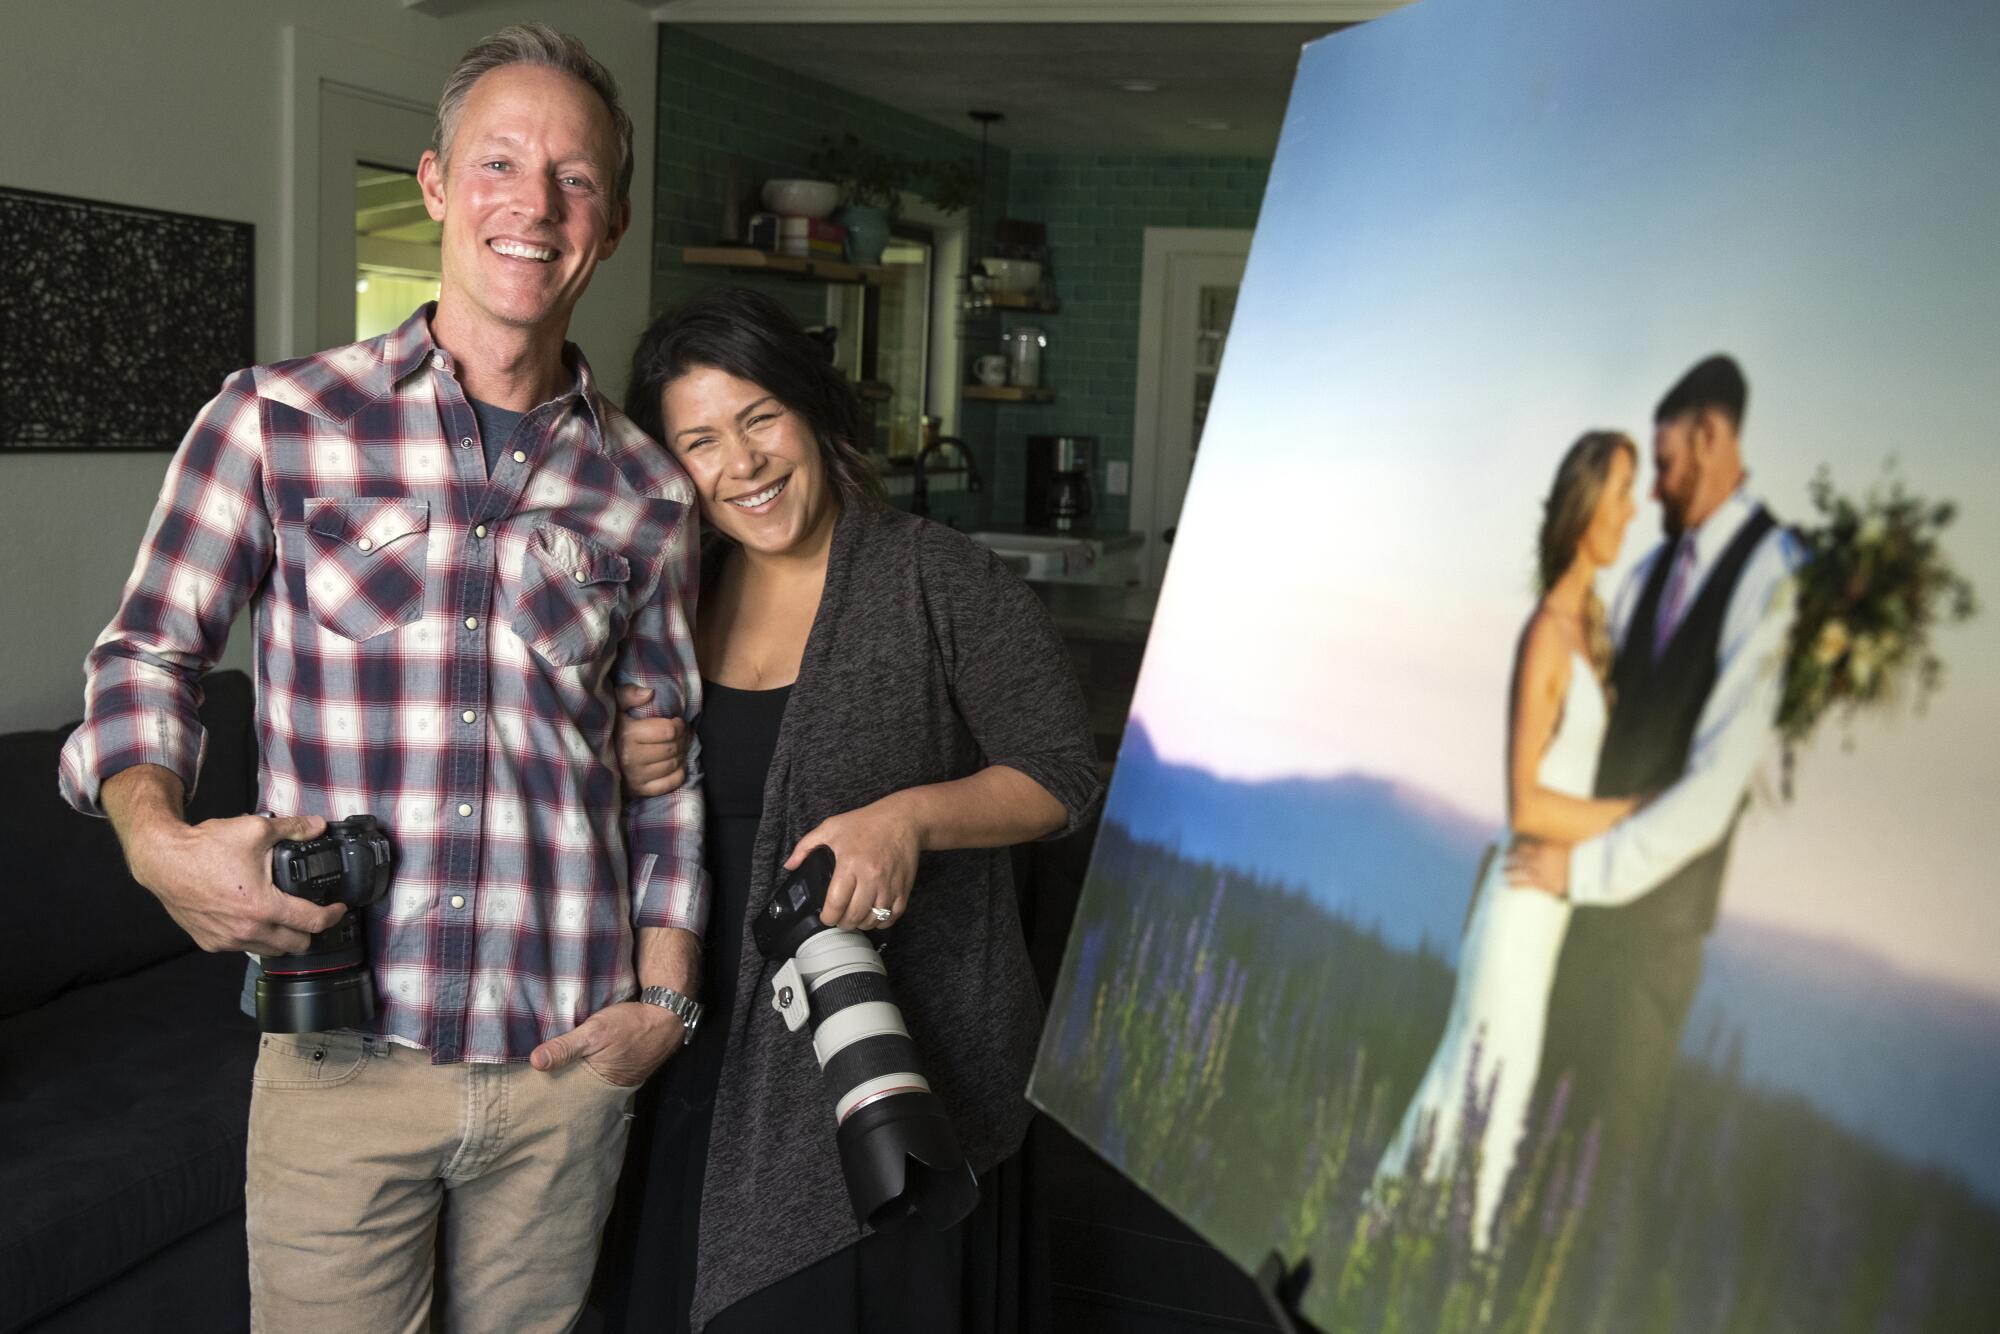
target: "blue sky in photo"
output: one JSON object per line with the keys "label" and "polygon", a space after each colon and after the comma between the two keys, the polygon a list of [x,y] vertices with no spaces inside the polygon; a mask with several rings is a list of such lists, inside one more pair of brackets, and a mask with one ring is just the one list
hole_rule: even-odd
{"label": "blue sky in photo", "polygon": [[[2000,336],[2000,78],[2000,6],[1979,0],[1675,0],[1674,4],[1606,5],[1597,0],[1423,0],[1306,48],[1134,707],[1164,758],[1240,778],[1366,772],[1434,795],[1478,820],[1500,822],[1507,680],[1515,636],[1531,605],[1532,545],[1541,501],[1562,451],[1585,428],[1622,427],[1646,447],[1653,404],[1690,364],[1717,349],[1737,355],[1753,386],[1744,442],[1752,489],[1782,517],[1805,517],[1807,481],[1824,464],[1848,491],[1864,491],[1891,454],[1914,490],[1962,502],[1947,546],[1990,610],[1941,640],[1949,682],[1927,715],[1871,718],[1802,756],[1794,803],[1759,800],[1739,838],[1726,898],[1729,913],[1870,948],[1908,971],[1999,997],[2000,907],[1989,806],[2000,787]],[[1657,508],[1645,500],[1605,596],[1658,537]]]}

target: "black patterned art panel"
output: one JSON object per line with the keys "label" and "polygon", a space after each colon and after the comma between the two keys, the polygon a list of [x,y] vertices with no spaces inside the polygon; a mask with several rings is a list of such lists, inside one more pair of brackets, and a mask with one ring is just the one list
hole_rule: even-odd
{"label": "black patterned art panel", "polygon": [[227,375],[253,362],[253,228],[250,224],[23,191],[0,186],[0,451],[114,451],[174,449]]}

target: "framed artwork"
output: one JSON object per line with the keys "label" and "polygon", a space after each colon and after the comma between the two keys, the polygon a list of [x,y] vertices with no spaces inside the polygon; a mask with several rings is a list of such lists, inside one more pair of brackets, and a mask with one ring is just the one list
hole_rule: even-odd
{"label": "framed artwork", "polygon": [[85,452],[170,451],[177,446],[200,407],[215,395],[226,375],[254,362],[254,227],[247,223],[0,187],[0,403],[0,452]]}

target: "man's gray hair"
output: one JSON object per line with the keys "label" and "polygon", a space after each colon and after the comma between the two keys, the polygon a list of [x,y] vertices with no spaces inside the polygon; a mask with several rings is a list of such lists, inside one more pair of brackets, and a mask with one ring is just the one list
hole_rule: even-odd
{"label": "man's gray hair", "polygon": [[442,164],[449,170],[451,144],[463,105],[474,84],[488,72],[511,65],[523,64],[555,69],[582,81],[598,94],[608,111],[619,151],[614,202],[627,201],[634,170],[633,121],[622,105],[617,79],[576,39],[539,22],[507,26],[485,37],[464,54],[444,84],[438,105],[432,145]]}

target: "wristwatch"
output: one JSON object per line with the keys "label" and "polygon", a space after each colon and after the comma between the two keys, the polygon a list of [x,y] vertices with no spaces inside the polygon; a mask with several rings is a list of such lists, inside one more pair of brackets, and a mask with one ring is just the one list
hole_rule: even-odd
{"label": "wristwatch", "polygon": [[673,1014],[682,1021],[684,1029],[682,1043],[691,1042],[700,1021],[704,1008],[702,1004],[670,988],[663,986],[650,986],[642,989],[637,998],[639,1002],[663,1008]]}

